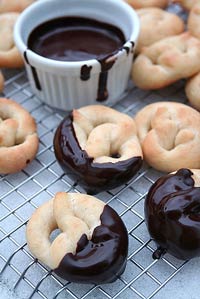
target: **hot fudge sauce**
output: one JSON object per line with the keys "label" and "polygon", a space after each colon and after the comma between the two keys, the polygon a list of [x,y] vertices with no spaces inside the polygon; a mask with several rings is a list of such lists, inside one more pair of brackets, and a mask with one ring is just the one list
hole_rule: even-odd
{"label": "hot fudge sauce", "polygon": [[64,17],[60,18],[54,19],[40,25],[33,30],[28,39],[28,48],[32,50],[36,53],[44,57],[61,61],[81,61],[93,59],[100,60],[106,56],[118,51],[122,47],[125,42],[125,37],[121,30],[112,25],[94,20],[81,17]]}
{"label": "hot fudge sauce", "polygon": [[[125,49],[127,52],[127,47],[123,47],[125,40],[123,32],[115,26],[92,19],[74,16],[70,16],[50,20],[42,24],[41,24],[32,31],[28,39],[28,48],[40,55],[47,58],[59,61],[69,61],[67,62],[84,61],[94,59],[98,60],[101,66],[101,71],[99,75],[98,87],[96,100],[100,102],[105,101],[108,97],[107,84],[108,72],[112,67],[116,60],[115,56],[119,50]],[[90,73],[93,67],[84,63],[80,69],[80,80],[85,81],[90,80]],[[130,47],[134,48],[134,44]]]}

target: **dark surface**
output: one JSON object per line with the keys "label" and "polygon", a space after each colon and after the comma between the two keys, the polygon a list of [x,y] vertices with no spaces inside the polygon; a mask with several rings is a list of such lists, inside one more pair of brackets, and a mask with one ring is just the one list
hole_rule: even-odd
{"label": "dark surface", "polygon": [[87,155],[86,151],[82,150],[79,145],[77,138],[76,138],[72,122],[73,122],[73,117],[71,113],[70,115],[65,118],[58,127],[55,134],[54,139],[54,149],[56,157],[58,161],[63,169],[67,174],[69,176],[86,190],[88,194],[95,194],[102,191],[112,189],[116,187],[125,183],[133,177],[140,168],[142,164],[142,157],[134,157],[120,162],[112,163],[94,163],[92,158]]}
{"label": "dark surface", "polygon": [[187,260],[200,255],[200,187],[194,187],[194,181],[192,177],[192,172],[188,169],[180,169],[177,173],[164,176],[157,180],[150,189],[146,198],[145,205],[145,216],[146,222],[150,235],[158,245],[158,249],[154,253],[153,257],[158,258],[166,252],[168,252],[176,257],[180,259]]}
{"label": "dark surface", "polygon": [[44,23],[35,28],[30,35],[28,41],[28,48],[32,50],[36,53],[47,58],[63,61],[82,61],[91,59],[95,59],[99,60],[106,55],[110,54],[122,47],[125,42],[125,37],[120,29],[110,24],[100,22],[96,20],[79,17],[73,16],[75,17],[66,17],[54,19]]}
{"label": "dark surface", "polygon": [[62,260],[58,268],[54,270],[56,274],[69,281],[83,283],[89,283],[100,284],[112,282],[116,280],[118,276],[122,274],[125,269],[126,265],[128,249],[128,234],[125,226],[118,214],[113,209],[107,205],[105,205],[103,212],[100,218],[102,224],[94,229],[91,240],[88,240],[86,235],[83,235],[80,239],[77,245],[76,254],[68,253]]}

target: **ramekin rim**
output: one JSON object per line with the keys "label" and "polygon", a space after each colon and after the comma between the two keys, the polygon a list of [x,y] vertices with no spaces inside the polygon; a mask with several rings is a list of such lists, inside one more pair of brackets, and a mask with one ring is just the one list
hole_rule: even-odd
{"label": "ramekin rim", "polygon": [[[51,3],[52,0],[43,0],[41,1],[37,1],[32,4],[23,11],[18,18],[15,25],[14,30],[14,39],[17,46],[20,50],[20,52],[25,53],[23,52],[28,51],[30,57],[34,60],[43,65],[48,65],[49,67],[64,68],[68,67],[73,68],[79,67],[83,65],[84,64],[89,64],[92,66],[98,65],[99,63],[97,59],[93,59],[80,61],[62,61],[50,59],[42,56],[36,53],[30,49],[28,47],[23,40],[20,34],[20,31],[23,24],[23,19],[25,18],[26,14],[31,12],[33,8],[34,8],[41,5],[44,6],[47,2]],[[122,48],[114,55],[121,56],[125,50],[123,51],[122,51],[124,46],[125,47],[132,42],[136,42],[139,35],[140,27],[139,17],[138,16],[135,10],[127,3],[122,0],[118,0],[116,3],[116,0],[104,0],[107,1],[112,2],[116,4],[117,3],[121,3],[119,4],[125,7],[128,13],[130,10],[133,17],[133,30],[130,37],[124,44]]]}

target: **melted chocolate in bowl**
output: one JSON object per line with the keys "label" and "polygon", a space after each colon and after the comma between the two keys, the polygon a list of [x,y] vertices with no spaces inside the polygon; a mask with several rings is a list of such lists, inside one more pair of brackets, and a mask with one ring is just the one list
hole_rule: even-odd
{"label": "melted chocolate in bowl", "polygon": [[73,126],[73,117],[71,113],[70,115],[65,118],[58,127],[55,134],[54,139],[54,149],[56,157],[61,166],[68,176],[80,185],[86,190],[88,194],[95,194],[102,191],[112,189],[120,185],[125,183],[133,177],[140,168],[142,164],[142,158],[138,156],[122,161],[114,163],[95,163],[93,158],[88,156],[87,152],[81,149],[76,136]]}
{"label": "melted chocolate in bowl", "polygon": [[91,240],[88,240],[86,235],[83,235],[78,242],[76,252],[75,254],[69,253],[64,256],[57,269],[54,270],[58,275],[69,281],[72,281],[84,283],[92,283],[99,284],[112,282],[116,280],[118,276],[124,272],[127,260],[128,246],[128,236],[126,228],[121,219],[115,211],[107,205],[106,205],[100,218],[101,222],[101,225],[95,228]]}
{"label": "melted chocolate in bowl", "polygon": [[[36,27],[31,33],[28,39],[28,48],[43,57],[59,61],[69,61],[67,62],[84,61],[94,59],[98,60],[101,65],[101,71],[99,76],[99,80],[96,100],[100,102],[104,101],[108,98],[107,83],[108,72],[112,67],[116,60],[115,54],[117,54],[119,50],[125,49],[127,52],[127,47],[123,47],[125,40],[123,32],[118,28],[112,25],[95,20],[81,17],[71,16],[73,17],[64,17],[51,20],[44,23]],[[90,74],[92,67],[85,64],[84,63],[80,70],[80,78],[82,81],[86,81],[90,79]]]}
{"label": "melted chocolate in bowl", "polygon": [[150,189],[146,198],[145,205],[145,217],[148,229],[151,236],[159,246],[153,255],[154,258],[158,258],[167,251],[171,254],[180,259],[187,260],[200,255],[200,187],[195,187],[193,178],[192,177],[192,172],[188,169],[180,169],[174,174],[170,174],[162,177],[155,182]]}
{"label": "melted chocolate in bowl", "polygon": [[80,17],[64,17],[60,18],[54,19],[40,25],[33,30],[28,39],[28,47],[36,53],[44,57],[61,61],[81,61],[93,59],[97,59],[98,60],[110,54],[118,51],[122,47],[125,42],[124,36],[121,30],[112,25],[94,20]]}

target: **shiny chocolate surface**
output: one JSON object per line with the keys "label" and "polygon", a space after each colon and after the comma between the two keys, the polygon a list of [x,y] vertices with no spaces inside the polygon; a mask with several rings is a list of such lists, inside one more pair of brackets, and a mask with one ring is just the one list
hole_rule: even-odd
{"label": "shiny chocolate surface", "polygon": [[104,57],[118,51],[122,47],[125,42],[125,37],[121,30],[115,26],[92,19],[75,16],[67,16],[50,20],[36,27],[31,33],[28,40],[28,47],[36,53],[44,57],[56,60],[65,61],[81,61],[93,59],[101,60]]}
{"label": "shiny chocolate surface", "polygon": [[102,191],[111,189],[116,187],[125,183],[133,177],[140,168],[142,164],[142,157],[135,157],[122,161],[114,163],[97,163],[93,162],[93,158],[88,156],[86,152],[81,149],[77,139],[75,133],[73,126],[73,117],[71,113],[70,115],[65,118],[58,127],[55,134],[54,139],[54,149],[56,157],[61,166],[67,175],[69,176],[86,190],[88,194],[95,194]]}
{"label": "shiny chocolate surface", "polygon": [[63,258],[58,268],[54,270],[61,277],[69,281],[83,283],[88,283],[101,284],[115,281],[120,274],[122,274],[125,269],[126,265],[128,249],[128,234],[125,226],[118,214],[113,209],[107,205],[105,205],[103,212],[100,218],[102,224],[94,229],[91,240],[88,240],[86,235],[83,235],[78,242],[76,252],[75,254],[67,253]]}
{"label": "shiny chocolate surface", "polygon": [[176,257],[180,259],[187,260],[200,255],[200,187],[194,187],[194,181],[192,177],[192,172],[188,169],[180,169],[174,174],[170,174],[162,177],[155,182],[150,189],[146,198],[145,205],[145,217],[147,226],[150,234],[157,244],[158,248],[153,255],[154,258],[158,258],[166,252],[168,252]]}

